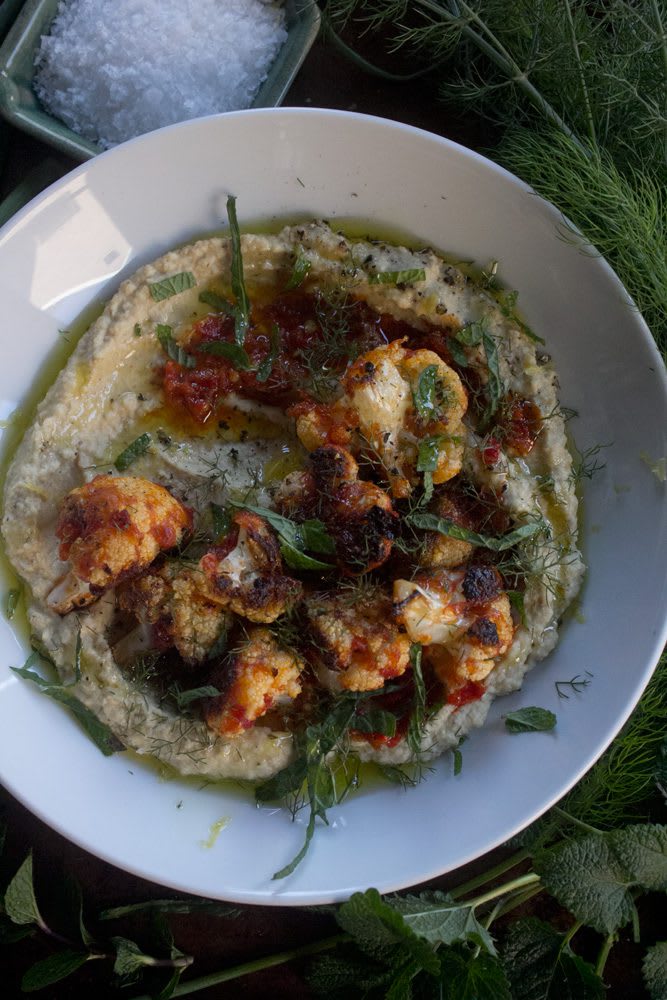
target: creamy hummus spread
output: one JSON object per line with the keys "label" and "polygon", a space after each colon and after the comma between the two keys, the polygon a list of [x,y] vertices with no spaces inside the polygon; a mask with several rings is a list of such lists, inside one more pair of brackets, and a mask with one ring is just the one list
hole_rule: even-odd
{"label": "creamy hummus spread", "polygon": [[362,759],[398,764],[437,756],[482,722],[494,697],[519,688],[527,670],[555,646],[560,618],[580,586],[583,568],[577,545],[577,501],[554,371],[540,341],[515,317],[510,298],[474,280],[433,252],[346,238],[323,223],[307,223],[269,235],[206,239],[166,254],[125,281],[81,341],[41,405],[7,472],[2,530],[10,560],[27,585],[29,627],[71,691],[128,747],[167,762],[184,774],[257,780],[273,776],[296,758],[305,728],[345,706],[338,742]]}

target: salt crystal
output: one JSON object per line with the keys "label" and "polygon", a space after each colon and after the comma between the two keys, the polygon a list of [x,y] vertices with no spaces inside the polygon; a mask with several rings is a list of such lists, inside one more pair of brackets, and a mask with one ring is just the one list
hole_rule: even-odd
{"label": "salt crystal", "polygon": [[249,107],[286,37],[284,8],[271,0],[62,0],[48,36],[43,36],[36,59],[35,90],[43,106],[77,133],[105,148],[168,124],[208,114]]}

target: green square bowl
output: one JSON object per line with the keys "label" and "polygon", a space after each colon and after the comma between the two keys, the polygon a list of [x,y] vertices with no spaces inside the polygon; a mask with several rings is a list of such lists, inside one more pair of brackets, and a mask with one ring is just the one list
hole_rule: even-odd
{"label": "green square bowl", "polygon": [[[0,49],[0,113],[14,126],[57,148],[60,152],[81,161],[91,158],[103,150],[96,144],[79,136],[61,121],[45,111],[35,95],[32,85],[35,57],[42,35],[47,34],[61,0],[27,0]],[[319,29],[320,13],[315,0],[285,0],[288,37],[275,59],[251,106],[255,108],[277,106],[281,104],[290,85],[314,41]]]}

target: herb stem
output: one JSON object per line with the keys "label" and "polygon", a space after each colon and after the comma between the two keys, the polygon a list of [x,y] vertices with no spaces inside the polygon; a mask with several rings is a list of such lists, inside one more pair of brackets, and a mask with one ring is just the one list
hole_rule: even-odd
{"label": "herb stem", "polygon": [[[510,81],[522,89],[529,100],[544,116],[562,132],[587,156],[588,152],[575,134],[551,105],[537,89],[482,19],[464,0],[460,0],[460,5],[466,14],[468,21],[463,20],[461,27],[462,34],[467,38],[497,66],[503,71]],[[446,11],[430,0],[418,0],[420,5],[452,22],[462,22],[460,16]],[[476,23],[482,35],[470,27],[470,23]],[[458,1],[455,6],[459,7]]]}
{"label": "herb stem", "polygon": [[558,806],[553,806],[552,811],[564,819],[566,822],[590,833],[601,835],[602,831],[595,827],[579,819]]}
{"label": "herb stem", "polygon": [[570,4],[570,0],[563,0],[563,4],[565,11],[567,26],[571,41],[578,73],[582,98],[585,110],[585,114],[588,131],[592,147],[597,148],[597,138],[588,89],[586,82],[578,39],[576,33]]}
{"label": "herb stem", "polygon": [[450,891],[450,896],[455,900],[492,881],[500,877],[504,874],[524,861],[530,858],[531,854],[528,849],[524,848],[502,861],[492,868],[471,879],[462,885]]}
{"label": "herb stem", "polygon": [[612,947],[616,939],[615,933],[610,933],[605,939],[601,948],[596,964],[595,970],[597,975],[602,978],[603,973],[606,963],[608,957]]}
{"label": "herb stem", "polygon": [[[651,4],[655,20],[658,37],[660,42],[665,79],[663,87],[663,110],[665,103],[667,96],[667,32],[662,22],[662,16],[659,9],[657,0],[651,0]],[[667,159],[667,123],[665,123],[663,130],[665,135],[664,144],[664,149],[665,159]]]}
{"label": "herb stem", "polygon": [[506,896],[518,889],[529,886],[536,886],[540,881],[540,876],[533,872],[531,872],[494,888],[483,894],[470,900],[465,901],[465,905],[476,908],[484,904],[501,896]]}
{"label": "herb stem", "polygon": [[525,903],[543,891],[543,886],[540,884],[535,884],[522,891],[518,891],[515,895],[502,902],[495,914],[494,919],[498,919]]}
{"label": "herb stem", "polygon": [[[180,982],[171,995],[175,997],[183,996],[263,970],[334,948],[340,943],[352,940],[348,933],[340,933],[319,941],[238,965],[185,982]],[[131,1000],[151,1000],[151,995],[145,994],[135,997]]]}
{"label": "herb stem", "polygon": [[583,925],[582,921],[576,920],[572,925],[568,931],[565,935],[561,948],[561,951],[567,946],[579,930]]}
{"label": "herb stem", "polygon": [[405,82],[420,78],[435,70],[443,60],[441,59],[428,64],[413,72],[404,74],[394,73],[384,69],[367,60],[354,49],[346,43],[334,28],[330,18],[325,11],[322,12],[324,32],[328,40],[344,55],[363,70],[381,79],[392,82]]}

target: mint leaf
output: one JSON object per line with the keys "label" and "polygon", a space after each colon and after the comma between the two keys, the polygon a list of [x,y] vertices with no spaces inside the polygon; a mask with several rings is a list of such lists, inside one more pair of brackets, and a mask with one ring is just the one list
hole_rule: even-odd
{"label": "mint leaf", "polygon": [[426,280],[426,274],[424,268],[412,268],[410,269],[396,270],[392,271],[376,272],[368,275],[368,283],[371,285],[399,285]]}
{"label": "mint leaf", "polygon": [[488,422],[495,413],[498,408],[503,391],[502,383],[500,378],[498,348],[495,340],[484,327],[482,334],[482,342],[486,356],[488,372],[488,379],[486,387],[488,402],[484,414],[484,419]]}
{"label": "mint leaf", "polygon": [[60,981],[73,973],[83,965],[92,956],[87,952],[82,952],[69,949],[65,949],[38,962],[26,971],[21,982],[21,991],[26,992],[33,992]]}
{"label": "mint leaf", "polygon": [[329,570],[333,567],[329,564],[305,555],[304,548],[311,548],[319,552],[331,551],[328,546],[334,547],[334,541],[329,536],[323,523],[316,520],[309,520],[299,524],[279,514],[271,509],[248,504],[243,504],[232,501],[233,505],[249,511],[263,517],[278,534],[282,556],[289,567],[299,569]]}
{"label": "mint leaf", "polygon": [[565,942],[565,937],[548,924],[532,916],[512,923],[504,940],[501,955],[514,1000],[603,1000],[605,993],[604,985],[592,966],[573,954]]}
{"label": "mint leaf", "polygon": [[469,347],[476,347],[481,344],[485,352],[488,376],[486,387],[487,405],[484,414],[484,420],[488,422],[497,410],[503,391],[499,370],[499,361],[497,343],[489,331],[486,318],[482,318],[478,321],[472,322],[457,332],[450,341],[450,348],[455,361],[465,367],[468,363],[464,353],[453,348],[456,343]]}
{"label": "mint leaf", "polygon": [[308,983],[316,995],[331,998],[340,998],[344,1000],[355,995],[364,996],[372,991],[388,986],[393,977],[392,969],[383,964],[375,963],[361,955],[352,947],[339,947],[334,955],[327,954],[319,956],[312,962],[307,974]]}
{"label": "mint leaf", "polygon": [[244,281],[243,264],[241,249],[241,239],[236,212],[236,196],[229,195],[226,206],[229,224],[232,251],[231,274],[232,291],[236,299],[236,306],[234,315],[235,325],[235,339],[238,346],[243,346],[249,323],[250,306]]}
{"label": "mint leaf", "polygon": [[280,540],[280,547],[281,553],[285,562],[289,568],[307,570],[332,570],[331,564],[326,563],[308,556],[300,549],[285,541]]}
{"label": "mint leaf", "polygon": [[302,247],[300,246],[297,252],[290,277],[285,286],[286,291],[295,289],[301,285],[307,276],[311,268],[311,263],[305,255]]}
{"label": "mint leaf", "polygon": [[154,965],[156,960],[144,953],[135,942],[120,936],[116,936],[111,939],[116,949],[116,955],[113,970],[118,976],[127,982],[135,979],[138,972],[147,965]]}
{"label": "mint leaf", "polygon": [[421,752],[421,744],[422,734],[426,712],[426,689],[421,667],[422,657],[422,648],[420,644],[412,643],[410,647],[410,663],[412,671],[414,686],[413,704],[411,709],[406,737],[411,750],[417,757]]}
{"label": "mint leaf", "polygon": [[38,908],[34,890],[32,850],[26,858],[14,876],[6,890],[4,900],[5,911],[12,922],[21,925],[34,923],[43,929],[45,925]]}
{"label": "mint leaf", "polygon": [[199,301],[210,306],[218,312],[223,313],[232,318],[236,315],[235,307],[227,300],[210,290],[206,290],[199,293]]}
{"label": "mint leaf", "polygon": [[438,463],[440,445],[443,439],[443,435],[435,435],[421,441],[418,450],[416,470],[424,473],[423,481],[424,489],[423,502],[427,503],[431,500],[433,493],[433,482],[432,473],[436,470]]}
{"label": "mint leaf", "polygon": [[209,341],[199,345],[199,350],[208,354],[221,357],[231,361],[237,369],[245,371],[252,371],[252,365],[249,357],[245,349],[237,343],[232,343],[224,341]]}
{"label": "mint leaf", "polygon": [[167,354],[169,358],[184,367],[189,368],[194,368],[197,363],[196,358],[190,354],[174,340],[171,326],[164,324],[157,324],[156,329],[156,335],[163,349]]}
{"label": "mint leaf", "polygon": [[652,1000],[664,1000],[667,995],[667,940],[648,948],[642,964],[644,982]]}
{"label": "mint leaf", "polygon": [[486,951],[495,956],[496,950],[490,934],[477,919],[472,907],[457,903],[447,894],[440,891],[425,891],[416,896],[398,897],[388,900],[389,904],[401,914],[406,924],[418,935],[434,945],[442,944],[449,945],[459,942],[471,941],[482,946]]}
{"label": "mint leaf", "polygon": [[534,535],[545,530],[545,523],[539,520],[534,520],[521,525],[501,537],[494,537],[485,535],[463,528],[452,521],[427,512],[416,512],[406,515],[404,520],[411,526],[425,530],[437,531],[447,536],[460,540],[468,541],[475,545],[487,548],[497,552],[506,550]]}
{"label": "mint leaf", "polygon": [[640,824],[612,831],[607,836],[612,847],[621,863],[630,874],[633,883],[648,891],[667,891],[667,826],[646,824]]}
{"label": "mint leaf", "polygon": [[211,501],[209,505],[209,510],[212,524],[213,540],[215,541],[229,533],[232,523],[230,514],[226,509]]}
{"label": "mint leaf", "polygon": [[183,691],[174,692],[173,696],[178,708],[182,709],[186,707],[193,701],[208,697],[216,697],[221,693],[218,688],[211,685],[205,685],[200,687]]}
{"label": "mint leaf", "polygon": [[118,472],[123,472],[128,468],[140,457],[147,452],[151,444],[151,437],[149,433],[143,433],[126,447],[117,457],[113,463]]}
{"label": "mint leaf", "polygon": [[329,535],[325,525],[321,520],[315,519],[310,519],[303,522],[299,525],[305,548],[315,552],[326,554],[333,554],[335,551],[335,543],[333,538]]}
{"label": "mint leaf", "polygon": [[421,370],[417,383],[412,393],[414,406],[421,418],[427,420],[431,419],[436,415],[438,408],[438,390],[440,386],[440,380],[438,376],[438,367],[435,363]]}
{"label": "mint leaf", "polygon": [[185,271],[153,283],[149,283],[149,291],[154,301],[161,301],[171,297],[195,286],[196,282],[194,275],[189,271]]}
{"label": "mint leaf", "polygon": [[31,681],[39,686],[45,694],[64,705],[70,710],[86,733],[105,756],[109,756],[118,751],[124,749],[123,745],[112,732],[110,728],[98,719],[93,712],[68,691],[66,686],[50,682],[28,668],[28,663],[34,660],[31,656],[23,668],[9,668],[23,678]]}
{"label": "mint leaf", "polygon": [[513,733],[536,732],[549,731],[555,728],[557,721],[556,715],[549,710],[539,707],[532,706],[523,708],[505,715],[505,724],[507,729]]}
{"label": "mint leaf", "polygon": [[535,859],[535,867],[546,889],[579,920],[607,936],[638,917],[630,889],[636,882],[631,873],[619,858],[608,835],[601,834],[586,836],[545,851]]}
{"label": "mint leaf", "polygon": [[414,932],[395,907],[384,901],[376,889],[369,889],[362,893],[358,892],[353,894],[350,900],[340,906],[335,918],[343,929],[353,936],[358,947],[373,959],[386,962],[391,961],[395,955],[397,946],[418,963],[419,967],[435,976],[440,972],[438,958],[428,943]]}
{"label": "mint leaf", "polygon": [[273,369],[274,364],[280,351],[281,344],[279,327],[274,323],[272,326],[270,334],[270,345],[267,354],[258,366],[256,372],[256,381],[262,383],[267,381]]}
{"label": "mint leaf", "polygon": [[100,911],[99,920],[113,920],[132,914],[140,912],[175,914],[187,914],[201,912],[223,917],[234,917],[239,915],[240,911],[234,906],[204,899],[196,898],[192,899],[158,899],[124,905]]}
{"label": "mint leaf", "polygon": [[7,593],[5,611],[6,618],[9,620],[13,619],[20,599],[22,594],[22,587],[12,589]]}
{"label": "mint leaf", "polygon": [[462,953],[451,948],[440,951],[441,975],[441,990],[440,997],[444,1000],[513,1000],[503,968],[499,961],[491,955],[483,952],[477,956]]}

